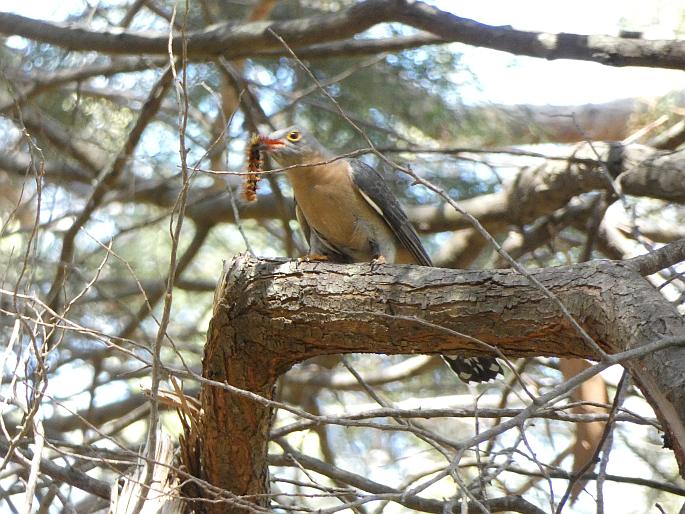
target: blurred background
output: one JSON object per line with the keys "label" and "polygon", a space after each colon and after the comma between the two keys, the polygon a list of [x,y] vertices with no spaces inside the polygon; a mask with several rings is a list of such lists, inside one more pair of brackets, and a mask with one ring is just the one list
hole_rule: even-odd
{"label": "blurred background", "polygon": [[[543,60],[456,43],[428,44],[414,28],[387,22],[357,35],[356,40],[408,41],[402,49],[377,47],[355,52],[340,46],[296,50],[302,65],[284,52],[241,49],[245,59],[189,58],[183,90],[180,60],[176,80],[166,73],[169,56],[70,50],[6,32],[0,43],[0,330],[2,341],[0,511],[10,512],[78,512],[107,512],[106,488],[126,474],[147,436],[151,351],[161,332],[163,365],[199,374],[215,287],[225,261],[245,250],[264,257],[299,257],[308,251],[294,218],[289,183],[281,173],[260,180],[256,203],[242,199],[243,176],[221,172],[245,172],[245,149],[251,133],[299,124],[337,154],[367,148],[366,139],[338,112],[341,107],[385,155],[437,185],[476,216],[513,257],[530,269],[600,258],[624,259],[685,236],[682,191],[618,190],[599,181],[566,180],[589,171],[573,159],[608,155],[607,141],[623,143],[628,167],[637,154],[676,159],[685,134],[685,76],[681,70],[605,66],[596,62]],[[412,422],[426,430],[451,439],[468,438],[529,404],[513,374],[493,383],[469,387],[457,380],[437,356],[350,355],[302,363],[281,378],[279,399],[315,414],[343,416],[379,408],[378,395],[387,407],[448,409],[446,414]],[[596,451],[623,372],[612,367],[555,406],[559,409],[480,445],[462,456],[458,475],[475,496],[517,494],[550,513],[569,489],[565,512],[598,512],[597,480],[570,481],[568,473],[582,469]],[[168,33],[170,25],[189,32],[227,21],[282,20],[337,13],[355,2],[344,0],[197,0],[188,4],[163,0],[0,1],[0,10],[39,20],[74,23],[94,31],[120,30]],[[652,39],[682,39],[685,22],[685,1],[443,1],[431,4],[460,16],[529,31],[622,35]],[[671,451],[665,450],[655,415],[638,390],[624,382],[618,417],[610,428],[612,447],[601,488],[606,513],[677,512],[685,491]],[[445,470],[453,457],[385,416],[375,420],[382,428],[315,425],[281,434],[293,449],[397,489],[412,489]],[[507,266],[480,235],[438,197],[368,153],[361,158],[382,171],[408,211],[437,267],[490,268]],[[273,509],[300,510],[330,508],[369,514],[412,511],[395,502],[379,499],[344,505],[367,494],[355,486],[292,466],[271,468]],[[513,361],[528,391],[541,394],[588,366],[585,362],[541,358]],[[675,268],[651,278],[679,308],[685,287]],[[454,476],[443,477],[421,493],[437,500],[454,497],[460,489]],[[175,440],[182,429],[175,411],[162,400],[162,427]],[[34,452],[70,474],[29,473]],[[185,183],[178,143],[182,125],[190,175]],[[168,324],[163,322],[166,286],[171,273],[173,282]],[[182,379],[186,395],[198,395],[199,381]],[[275,430],[296,421],[290,413],[278,413]],[[308,72],[315,76],[335,102],[323,94]],[[161,390],[174,390],[165,379]],[[156,106],[154,90],[163,92]]]}

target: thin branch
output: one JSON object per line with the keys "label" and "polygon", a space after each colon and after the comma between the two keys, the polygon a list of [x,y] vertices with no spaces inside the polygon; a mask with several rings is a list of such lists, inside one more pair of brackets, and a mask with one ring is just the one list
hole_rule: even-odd
{"label": "thin branch", "polygon": [[[67,468],[59,466],[47,459],[41,457],[40,462],[40,471],[45,474],[58,481],[67,483],[82,490],[103,498],[109,499],[111,490],[110,485],[106,482],[93,478],[86,474],[73,468]],[[15,452],[11,458],[20,464],[28,466],[29,460],[33,458],[33,453],[29,450],[21,450],[21,459]],[[10,448],[4,441],[0,441],[0,451],[5,452]]]}
{"label": "thin branch", "polygon": [[643,276],[651,275],[659,271],[679,263],[685,261],[685,239],[680,239],[644,255],[642,255],[626,260],[625,264],[638,272]]}
{"label": "thin branch", "polygon": [[159,109],[164,94],[171,82],[172,75],[171,70],[167,69],[152,89],[147,101],[141,110],[140,114],[123,147],[111,167],[103,172],[98,179],[90,196],[83,210],[74,221],[65,234],[62,241],[62,248],[56,274],[47,297],[52,310],[57,311],[62,304],[61,297],[62,289],[67,277],[67,272],[75,253],[75,240],[76,236],[102,202],[112,186],[123,172],[125,167],[139,142],[145,129]]}
{"label": "thin branch", "polygon": [[[406,494],[406,491],[395,489],[373,481],[354,473],[346,471],[309,456],[296,451],[287,444],[283,443],[288,453],[281,455],[269,455],[269,465],[288,466],[293,466],[293,460],[306,468],[338,481],[345,483],[362,490],[377,494],[389,494],[392,500],[406,507],[423,512],[443,513],[445,506],[444,502]],[[482,501],[491,512],[503,512],[510,511],[528,514],[544,514],[544,512],[520,497],[496,498]],[[469,501],[468,513],[481,513],[480,509]],[[460,512],[456,508],[455,513]]]}
{"label": "thin branch", "polygon": [[[152,349],[151,385],[150,390],[150,409],[145,451],[145,467],[140,475],[142,482],[133,512],[140,512],[145,504],[152,485],[155,466],[150,463],[158,450],[159,398],[159,387],[162,376],[161,352],[171,314],[174,284],[178,265],[177,256],[185,214],[188,191],[190,187],[191,176],[188,170],[186,140],[185,136],[188,122],[188,98],[186,44],[181,47],[181,80],[179,81],[176,72],[176,59],[171,48],[171,33],[176,12],[175,5],[169,31],[169,49],[170,71],[173,76],[176,88],[179,113],[179,150],[182,173],[182,187],[171,217],[169,227],[171,246],[164,303],[162,315]],[[185,28],[188,18],[189,2],[186,0],[182,30],[183,40],[185,43]],[[177,216],[174,224],[174,212]]]}

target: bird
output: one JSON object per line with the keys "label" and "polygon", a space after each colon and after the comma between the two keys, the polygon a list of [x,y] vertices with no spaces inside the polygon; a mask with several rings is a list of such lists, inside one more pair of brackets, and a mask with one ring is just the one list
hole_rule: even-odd
{"label": "bird", "polygon": [[[432,266],[432,261],[400,203],[378,171],[357,158],[337,158],[304,128],[293,126],[260,137],[260,149],[271,155],[286,171],[294,196],[296,217],[309,246],[309,254],[312,258],[343,264],[367,262]],[[486,382],[503,373],[501,364],[493,357],[471,357],[442,355],[443,359],[463,382]]]}

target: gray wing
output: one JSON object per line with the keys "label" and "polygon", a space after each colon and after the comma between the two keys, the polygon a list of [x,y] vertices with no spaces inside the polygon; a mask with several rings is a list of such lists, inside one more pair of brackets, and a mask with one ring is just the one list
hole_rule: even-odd
{"label": "gray wing", "polygon": [[295,215],[303,235],[307,243],[311,246],[310,241],[311,233],[311,229],[299,206],[295,200]]}
{"label": "gray wing", "polygon": [[415,230],[395,195],[389,188],[382,176],[374,169],[357,159],[350,159],[350,164],[352,171],[352,180],[364,198],[371,206],[385,221],[405,249],[409,251],[420,265],[432,266],[431,260],[421,242]]}

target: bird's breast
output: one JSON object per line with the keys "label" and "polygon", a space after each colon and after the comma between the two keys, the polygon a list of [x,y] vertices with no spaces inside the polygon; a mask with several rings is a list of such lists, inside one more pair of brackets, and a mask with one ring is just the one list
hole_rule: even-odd
{"label": "bird's breast", "polygon": [[356,260],[368,260],[372,259],[370,244],[372,240],[385,247],[388,240],[394,237],[383,220],[368,204],[358,192],[347,174],[332,177],[323,173],[308,177],[300,173],[291,181],[297,203],[308,224],[332,245],[345,251]]}

